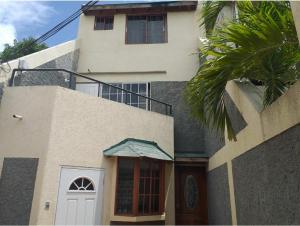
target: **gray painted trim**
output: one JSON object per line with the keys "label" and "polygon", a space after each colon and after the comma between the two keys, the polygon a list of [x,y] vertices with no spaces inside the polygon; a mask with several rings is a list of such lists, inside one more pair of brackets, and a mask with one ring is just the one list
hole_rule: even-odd
{"label": "gray painted trim", "polygon": [[36,175],[38,164],[38,159],[34,158],[4,158],[3,166],[0,181],[0,225],[29,225],[31,211],[31,207],[33,198],[35,183]]}

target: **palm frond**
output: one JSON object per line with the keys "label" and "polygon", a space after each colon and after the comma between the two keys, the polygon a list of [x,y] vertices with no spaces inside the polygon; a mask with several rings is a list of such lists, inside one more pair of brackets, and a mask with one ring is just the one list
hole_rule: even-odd
{"label": "palm frond", "polygon": [[[187,100],[191,107],[193,114],[204,124],[211,128],[223,134],[226,128],[229,140],[236,139],[230,119],[224,101],[224,95],[227,82],[233,79],[243,78],[260,81],[265,87],[265,91],[264,102],[265,106],[269,105],[284,93],[299,77],[299,73],[296,67],[300,60],[299,44],[290,7],[286,2],[270,2],[266,1],[262,2],[241,1],[237,4],[240,16],[238,21],[227,22],[226,27],[217,28],[209,37],[209,43],[199,50],[207,60],[199,69],[195,77],[187,84],[186,94]],[[217,4],[210,2],[209,4]]]}
{"label": "palm frond", "polygon": [[232,5],[232,2],[228,1],[214,1],[208,0],[210,1],[206,1],[203,3],[203,7],[201,11],[201,17],[202,21],[200,25],[201,26],[205,26],[205,28],[207,35],[210,35],[212,32],[214,28],[218,17],[220,13],[225,6],[229,6]]}

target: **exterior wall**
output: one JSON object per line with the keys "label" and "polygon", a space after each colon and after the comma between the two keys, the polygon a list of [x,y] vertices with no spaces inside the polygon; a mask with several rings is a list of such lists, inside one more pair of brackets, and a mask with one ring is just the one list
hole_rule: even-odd
{"label": "exterior wall", "polygon": [[[69,74],[64,72],[59,72],[51,71],[53,72],[41,71],[34,72],[25,72],[16,76],[14,80],[14,86],[21,86],[44,85],[57,85],[65,87],[69,87],[69,82],[65,79],[70,79]],[[64,69],[72,71],[76,71],[77,69],[78,60],[79,54],[79,50],[76,50],[54,59],[39,66],[37,68],[41,69],[46,68],[57,68]]]}
{"label": "exterior wall", "polygon": [[38,159],[28,158],[5,158],[4,161],[3,168],[0,180],[0,225],[29,225],[32,201],[33,197],[36,174],[38,163]]}
{"label": "exterior wall", "polygon": [[[104,158],[101,151],[129,137],[155,141],[167,152],[174,157],[173,132],[173,119],[168,116],[162,115],[99,98],[90,96],[74,91],[58,87],[35,87],[22,87],[6,88],[0,112],[0,132],[1,156],[24,157],[28,156],[40,158],[34,195],[30,224],[54,224],[59,182],[59,175],[61,166],[70,166],[104,168],[105,176],[103,219],[102,224],[109,224],[111,220],[128,220],[124,217],[113,216],[116,167],[115,158]],[[173,168],[170,164],[166,171],[166,215],[150,217],[131,218],[132,221],[155,220],[161,220],[165,219],[167,224],[174,224],[174,181]],[[15,120],[11,115],[15,112],[24,116],[23,120]],[[49,210],[44,209],[45,201],[51,201]],[[36,143],[43,143],[38,148]],[[28,98],[27,105],[24,96]],[[6,135],[4,131],[11,131]],[[47,93],[49,98],[47,102]],[[51,177],[51,183],[48,182]]]}
{"label": "exterior wall", "polygon": [[250,224],[254,225],[258,224],[269,225],[279,224],[283,225],[300,224],[300,206],[299,199],[300,193],[299,189],[300,185],[300,167],[299,169],[300,161],[300,124],[291,128],[253,148],[246,153],[234,159],[232,163],[237,212],[237,222],[241,225]]}
{"label": "exterior wall", "polygon": [[5,82],[5,83],[10,79],[11,75],[12,69],[17,68],[19,68],[20,64],[20,61],[22,61],[25,68],[36,68],[46,63],[54,60],[62,56],[74,51],[78,50],[78,45],[79,45],[78,41],[69,41],[59,45],[28,55],[8,62],[8,64],[5,64],[7,63],[0,65],[6,70],[0,70],[0,82]]}
{"label": "exterior wall", "polygon": [[126,15],[122,14],[118,14],[114,16],[114,25],[113,30],[94,30],[94,16],[81,16],[78,37],[80,41],[80,52],[78,71],[81,73],[87,73],[88,69],[93,73],[88,76],[94,76],[101,80],[109,82],[131,81],[187,81],[196,73],[199,63],[197,54],[198,44],[198,36],[204,32],[199,29],[199,6],[197,11],[185,12],[168,12],[167,16],[168,30],[168,43],[154,44],[136,44],[125,45],[125,35]]}
{"label": "exterior wall", "polygon": [[[299,205],[298,198],[300,194],[299,188],[299,184],[296,178],[299,177],[299,161],[300,157],[298,152],[299,146],[299,125],[300,101],[299,96],[300,86],[299,82],[292,86],[286,93],[270,106],[264,109],[262,103],[262,99],[263,93],[261,89],[249,84],[237,83],[232,81],[227,86],[227,91],[229,96],[236,108],[233,112],[239,112],[241,117],[234,117],[237,124],[234,128],[239,130],[237,137],[237,142],[231,142],[225,139],[225,145],[214,153],[209,161],[209,175],[227,164],[227,182],[229,186],[229,193],[232,223],[233,224],[299,224],[300,218],[298,213]],[[300,31],[298,11],[299,3],[295,2],[291,2],[293,12],[296,26],[299,38]],[[214,201],[213,197],[209,197],[209,204],[213,206],[221,203]],[[213,220],[219,220],[218,211],[212,211],[213,215]],[[214,189],[210,189],[216,193],[215,196],[219,196],[223,193]],[[217,223],[224,224],[222,221]]]}
{"label": "exterior wall", "polygon": [[[151,97],[167,103],[172,104],[173,108],[174,122],[174,137],[175,153],[205,153],[211,156],[217,151],[221,149],[225,144],[224,138],[219,135],[215,132],[209,130],[203,126],[195,119],[191,115],[189,108],[185,102],[184,92],[186,84],[186,82],[168,82],[151,82]],[[232,123],[235,132],[238,133],[248,125],[228,94],[226,92],[225,101]],[[151,107],[153,111],[164,112],[166,109],[161,109],[161,105],[157,106],[154,102]]]}
{"label": "exterior wall", "polygon": [[[16,87],[12,88],[4,88],[4,94],[1,102],[0,115],[0,172],[2,169],[4,158],[35,158],[39,159],[39,163],[37,171],[32,208],[32,213],[37,212],[39,207],[38,204],[40,201],[39,197],[41,190],[39,184],[42,184],[43,171],[45,164],[45,154],[48,149],[48,143],[50,132],[52,117],[52,110],[54,106],[55,92],[51,91],[51,89],[37,89],[37,86],[32,92],[32,87]],[[11,115],[16,114],[23,116],[23,120],[14,119]],[[31,214],[30,220],[30,224],[34,224],[36,220],[35,216]]]}
{"label": "exterior wall", "polygon": [[[259,101],[250,98],[257,98],[256,92],[255,87],[248,86],[246,88],[241,84],[231,81],[226,88],[229,95],[246,122],[247,126],[238,133],[236,142],[225,139],[225,146],[213,155],[209,161],[209,172],[226,163],[227,165],[232,223],[247,224],[299,224],[299,216],[293,210],[299,207],[289,199],[300,195],[300,191],[294,188],[298,186],[295,174],[299,174],[297,167],[299,159],[297,152],[299,144],[297,125],[300,123],[300,83],[298,82],[291,87],[287,92],[271,105],[262,111],[258,111],[257,105]],[[289,194],[285,197],[278,194]],[[263,212],[257,213],[263,209]]]}
{"label": "exterior wall", "polygon": [[214,225],[231,225],[231,215],[230,200],[229,191],[228,176],[227,165],[223,163],[223,165],[209,172],[207,177],[208,185],[208,214],[209,224]]}
{"label": "exterior wall", "polygon": [[[204,153],[205,149],[204,130],[200,123],[193,119],[191,115],[188,107],[185,103],[184,96],[184,90],[187,82],[151,82],[151,97],[167,103],[172,104],[173,108],[174,122],[174,138],[175,152],[192,153]],[[154,104],[150,107],[155,111],[162,105],[157,106]],[[165,109],[161,109],[162,111]]]}

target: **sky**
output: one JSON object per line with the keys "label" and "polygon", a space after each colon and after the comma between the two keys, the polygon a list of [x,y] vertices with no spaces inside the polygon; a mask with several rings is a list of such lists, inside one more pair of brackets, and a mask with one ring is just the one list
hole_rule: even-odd
{"label": "sky", "polygon": [[[45,1],[11,0],[0,0],[0,53],[3,49],[5,44],[13,44],[14,39],[19,41],[25,38],[32,37],[37,38],[55,26],[69,16],[88,1]],[[52,37],[46,40],[46,44],[50,47],[76,38],[79,20],[78,18],[62,30]],[[118,3],[123,1],[109,1],[109,3]],[[124,0],[123,2],[129,2]]]}

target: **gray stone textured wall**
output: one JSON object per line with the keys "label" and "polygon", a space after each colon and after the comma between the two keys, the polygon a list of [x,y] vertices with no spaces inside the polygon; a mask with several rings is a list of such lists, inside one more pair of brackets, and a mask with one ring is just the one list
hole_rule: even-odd
{"label": "gray stone textured wall", "polygon": [[281,225],[300,224],[300,123],[284,132],[261,144],[249,151],[233,160],[233,173],[238,224],[266,224],[270,225],[277,224]]}
{"label": "gray stone textured wall", "polygon": [[227,92],[225,92],[224,99],[225,105],[227,108],[228,113],[231,121],[234,132],[237,134],[243,129],[247,126],[247,124],[243,117],[237,108],[235,104]]}
{"label": "gray stone textured wall", "polygon": [[[188,152],[186,153],[205,152],[205,137],[204,130],[201,125],[192,118],[188,107],[185,103],[183,94],[186,82],[151,82],[151,97],[159,100],[173,105],[174,127],[174,138],[175,152]],[[153,102],[151,106],[153,111],[159,112],[164,111],[165,113],[165,108],[161,109],[161,105],[157,105]]]}
{"label": "gray stone textured wall", "polygon": [[229,193],[228,174],[227,167],[227,163],[221,166],[209,172],[208,171],[207,179],[208,185],[207,183],[208,189],[208,214],[209,224],[214,225],[229,225],[232,223],[231,216],[230,198]]}
{"label": "gray stone textured wall", "polygon": [[[26,72],[20,73],[15,77],[14,84],[16,86],[23,86],[46,85],[56,85],[64,87],[68,87],[69,83],[68,81],[70,78],[68,73],[62,72],[53,72],[39,71],[37,72]],[[79,50],[71,52],[55,59],[44,64],[36,68],[55,68],[66,69],[72,71],[76,71],[77,69],[79,54]],[[74,85],[75,80],[72,80],[72,88]]]}
{"label": "gray stone textured wall", "polygon": [[[189,108],[185,102],[184,97],[184,90],[187,82],[171,82],[151,82],[151,97],[173,105],[175,134],[175,152],[182,152],[195,153],[204,152],[211,156],[225,145],[224,138],[213,131],[211,131],[204,127],[192,117]],[[228,94],[225,95],[225,100],[235,132],[237,133],[247,125],[245,121]],[[163,113],[165,113],[166,110],[164,106],[157,104],[153,102],[151,106],[152,111]]]}
{"label": "gray stone textured wall", "polygon": [[[227,92],[225,92],[224,98],[226,107],[231,121],[234,132],[237,134],[243,129],[247,126],[247,124],[242,115],[237,108],[235,104]],[[217,152],[219,150],[225,145],[224,137],[219,135],[217,132],[209,131],[211,130],[206,129],[205,136],[205,142],[206,152],[207,152],[209,156],[211,156]]]}
{"label": "gray stone textured wall", "polygon": [[1,101],[3,94],[4,83],[0,83],[0,104],[1,102]]}
{"label": "gray stone textured wall", "polygon": [[28,158],[5,158],[3,163],[3,167],[1,176],[0,181],[0,225],[28,225],[30,218],[31,208],[34,191],[35,181],[38,163],[38,159]]}

